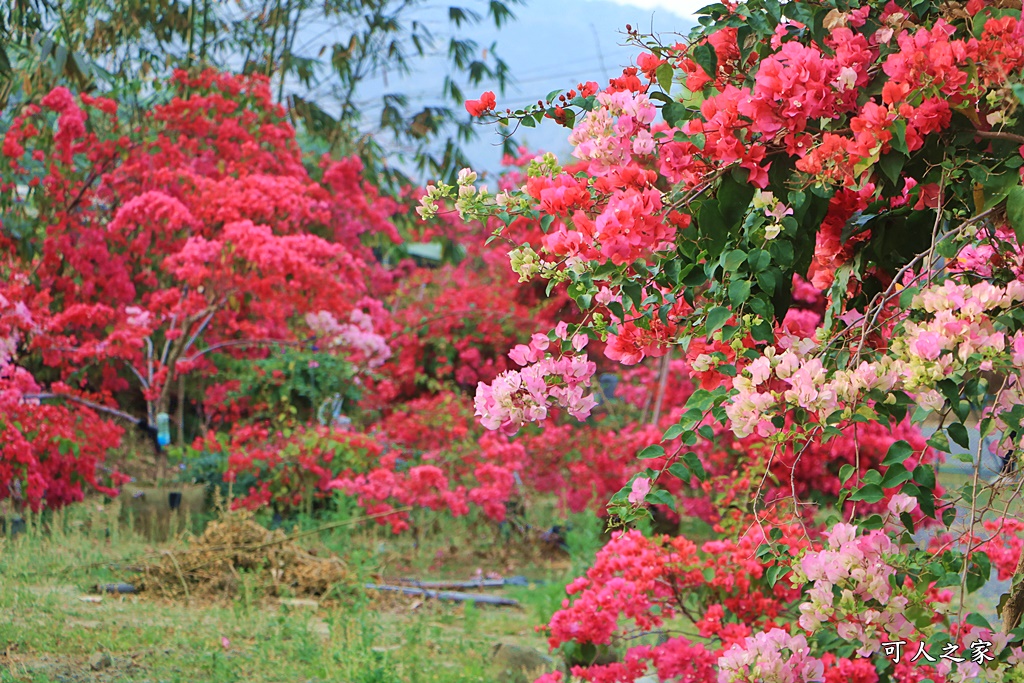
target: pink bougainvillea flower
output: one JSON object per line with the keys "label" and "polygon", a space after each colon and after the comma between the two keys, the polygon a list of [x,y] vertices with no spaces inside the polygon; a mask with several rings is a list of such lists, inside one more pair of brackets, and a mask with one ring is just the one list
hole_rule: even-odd
{"label": "pink bougainvillea flower", "polygon": [[651,490],[651,479],[644,477],[637,477],[632,484],[631,492],[628,497],[629,502],[633,505],[640,505]]}

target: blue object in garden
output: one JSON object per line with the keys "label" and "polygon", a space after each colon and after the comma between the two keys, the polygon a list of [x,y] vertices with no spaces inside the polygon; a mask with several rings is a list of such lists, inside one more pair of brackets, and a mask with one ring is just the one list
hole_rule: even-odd
{"label": "blue object in garden", "polygon": [[162,412],[157,414],[156,418],[157,426],[157,443],[161,448],[169,444],[171,440],[170,435],[170,429],[169,414]]}
{"label": "blue object in garden", "polygon": [[322,403],[317,412],[318,421],[321,425],[339,427],[346,430],[351,424],[351,420],[348,416],[342,415],[342,411],[344,400],[341,395],[336,393]]}
{"label": "blue object in garden", "polygon": [[599,376],[598,380],[602,393],[607,400],[613,400],[615,397],[615,391],[620,380],[617,375],[610,373],[604,373]]}
{"label": "blue object in garden", "polygon": [[[24,519],[20,517],[15,517],[10,520],[10,527],[9,531],[11,539],[19,535],[26,532],[26,523]],[[0,516],[0,535],[8,533],[8,523],[6,519]]]}

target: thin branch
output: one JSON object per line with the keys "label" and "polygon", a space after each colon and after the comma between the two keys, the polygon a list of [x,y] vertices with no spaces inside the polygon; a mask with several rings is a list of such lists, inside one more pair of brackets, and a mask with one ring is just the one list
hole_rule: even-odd
{"label": "thin branch", "polygon": [[23,399],[28,400],[63,399],[73,401],[97,411],[104,412],[121,418],[138,425],[142,425],[143,420],[116,409],[89,401],[72,395],[52,393],[27,394],[23,394]]}
{"label": "thin branch", "polygon": [[251,340],[237,340],[221,342],[213,345],[194,354],[184,359],[184,362],[191,363],[206,354],[223,348],[251,346],[261,346],[280,345],[298,347],[302,347],[308,344],[308,342],[300,341],[293,341],[277,339],[255,339]]}
{"label": "thin branch", "polygon": [[1024,135],[1020,135],[1016,134],[998,131],[974,131],[976,136],[986,139],[992,139],[1005,140],[1014,142],[1024,144]]}
{"label": "thin branch", "polygon": [[195,331],[190,337],[183,348],[182,353],[187,352],[195,342],[200,334],[201,334],[218,311],[215,307],[206,317]]}

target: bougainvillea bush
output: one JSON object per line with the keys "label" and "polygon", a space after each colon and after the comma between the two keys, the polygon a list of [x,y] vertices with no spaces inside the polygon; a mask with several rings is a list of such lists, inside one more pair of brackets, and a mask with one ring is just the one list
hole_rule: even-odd
{"label": "bougainvillea bush", "polygon": [[[517,186],[487,189],[469,169],[453,185],[430,185],[418,210],[425,219],[451,211],[488,220],[495,241],[510,242],[510,266],[523,280],[566,291],[580,310],[509,356],[518,365],[477,388],[475,407],[483,427],[525,437],[557,411],[592,420],[596,341],[604,358],[633,367],[650,357],[660,360],[658,396],[671,396],[668,425],[640,451],[629,482],[609,498],[611,521],[628,525],[657,505],[689,505],[716,526],[711,542],[621,532],[605,547],[547,627],[551,643],[576,662],[570,677],[593,681],[1011,681],[1024,677],[1020,524],[1011,517],[1021,450],[1024,272],[1020,243],[1024,240],[1024,76],[1024,30],[1020,2],[868,3],[751,1],[710,5],[686,41],[670,43],[628,29],[641,57],[607,86],[588,81],[520,111],[504,110],[491,93],[465,104],[471,115],[506,125],[533,126],[549,119],[569,129],[574,158],[536,157]],[[932,464],[955,444],[967,450],[970,429],[992,438],[1005,464],[1001,472],[981,472],[982,452],[967,455],[975,474],[959,491],[944,492]],[[1002,579],[1015,578],[994,625],[964,604],[989,579],[993,563]],[[543,235],[523,239],[515,230],[521,220],[539,221]]]}
{"label": "bougainvillea bush", "polygon": [[[389,218],[395,206],[362,180],[357,159],[320,160],[314,182],[281,107],[273,105],[265,79],[207,73],[175,75],[166,103],[152,109],[138,126],[118,118],[116,101],[57,88],[39,101],[21,107],[3,138],[0,202],[5,211],[0,256],[0,383],[6,399],[16,404],[53,402],[54,432],[28,426],[13,413],[3,413],[3,493],[34,507],[81,498],[80,482],[94,482],[90,468],[117,439],[115,427],[95,428],[95,438],[81,438],[100,414],[119,416],[155,430],[156,416],[176,409],[179,434],[183,432],[186,403],[203,397],[207,424],[218,410],[230,410],[232,377],[217,372],[216,357],[260,359],[274,346],[318,343],[345,358],[356,370],[373,368],[387,348],[376,326],[387,326],[386,313],[373,292],[387,293],[393,274],[375,266],[370,245],[399,239]],[[72,452],[79,465],[63,462]]]}

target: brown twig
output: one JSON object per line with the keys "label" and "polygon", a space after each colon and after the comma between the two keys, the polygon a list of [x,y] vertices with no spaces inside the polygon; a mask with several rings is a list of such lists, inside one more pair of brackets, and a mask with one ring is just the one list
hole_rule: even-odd
{"label": "brown twig", "polygon": [[974,131],[976,136],[986,139],[992,139],[1005,140],[1020,143],[1024,143],[1024,135],[1020,135],[1016,134],[998,131]]}

